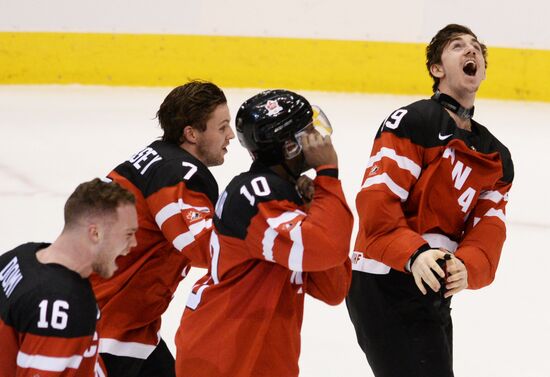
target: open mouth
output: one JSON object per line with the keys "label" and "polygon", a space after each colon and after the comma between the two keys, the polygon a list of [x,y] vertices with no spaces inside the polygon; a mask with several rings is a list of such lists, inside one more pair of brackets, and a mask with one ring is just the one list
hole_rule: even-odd
{"label": "open mouth", "polygon": [[473,61],[469,60],[471,61],[468,61],[464,64],[463,69],[464,73],[469,76],[475,76],[475,75],[477,71],[477,64]]}

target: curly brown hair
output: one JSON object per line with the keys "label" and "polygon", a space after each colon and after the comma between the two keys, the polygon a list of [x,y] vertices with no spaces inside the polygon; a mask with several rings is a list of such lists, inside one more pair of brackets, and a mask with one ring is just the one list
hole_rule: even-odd
{"label": "curly brown hair", "polygon": [[[439,78],[433,76],[430,70],[431,66],[435,64],[440,64],[443,51],[447,45],[459,35],[470,35],[477,40],[477,36],[473,33],[471,29],[465,26],[457,24],[449,24],[439,31],[432,39],[426,48],[426,64],[428,71],[434,82],[432,86],[433,93],[437,90],[439,85]],[[480,42],[481,49],[485,62],[485,69],[487,66],[487,46]]]}

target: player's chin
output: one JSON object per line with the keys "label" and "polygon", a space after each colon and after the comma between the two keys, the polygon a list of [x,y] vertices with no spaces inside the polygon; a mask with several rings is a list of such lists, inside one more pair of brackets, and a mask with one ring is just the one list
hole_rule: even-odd
{"label": "player's chin", "polygon": [[225,160],[224,156],[226,152],[226,150],[224,153],[220,153],[217,157],[218,158],[212,159],[212,160],[209,165],[210,166],[218,166],[223,164]]}
{"label": "player's chin", "polygon": [[107,279],[111,278],[115,273],[118,268],[118,267],[115,262],[113,265],[108,268],[103,268],[99,273],[99,274],[102,278]]}

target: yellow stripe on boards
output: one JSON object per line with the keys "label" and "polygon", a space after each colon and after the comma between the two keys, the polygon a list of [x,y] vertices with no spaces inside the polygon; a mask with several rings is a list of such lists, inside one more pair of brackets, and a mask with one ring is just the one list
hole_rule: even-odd
{"label": "yellow stripe on boards", "polygon": [[[431,81],[425,69],[425,44],[406,43],[278,38],[129,34],[0,32],[0,84],[66,84],[73,83],[101,85],[148,86],[177,86],[191,78],[200,78],[210,80],[224,87],[286,88],[331,91],[431,95]],[[550,101],[550,51],[501,48],[489,48],[489,61],[488,78],[482,86],[479,97],[507,99]]]}

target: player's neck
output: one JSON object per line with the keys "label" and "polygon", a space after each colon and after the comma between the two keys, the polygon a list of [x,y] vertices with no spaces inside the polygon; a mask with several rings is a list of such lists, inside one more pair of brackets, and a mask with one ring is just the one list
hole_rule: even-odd
{"label": "player's neck", "polygon": [[283,164],[275,165],[274,165],[269,168],[273,171],[283,179],[293,183],[296,181],[296,177],[294,177],[288,167],[289,166],[285,167]]}
{"label": "player's neck", "polygon": [[208,166],[205,161],[198,149],[196,145],[197,144],[192,144],[188,142],[183,142],[185,143],[180,144],[180,148],[184,150],[195,158],[200,161],[206,166]]}
{"label": "player's neck", "polygon": [[471,119],[469,118],[465,119],[458,116],[458,115],[451,111],[447,109],[445,109],[449,114],[451,117],[455,122],[458,128],[469,131],[471,131]]}
{"label": "player's neck", "polygon": [[476,92],[469,92],[465,90],[459,91],[448,88],[444,86],[439,86],[438,91],[451,97],[460,104],[463,108],[468,109],[473,108],[475,102]]}
{"label": "player's neck", "polygon": [[440,90],[438,89],[432,98],[441,104],[456,123],[457,127],[471,132],[471,118],[474,113],[474,107],[475,93],[461,96],[444,87]]}
{"label": "player's neck", "polygon": [[62,234],[48,247],[38,251],[36,255],[37,259],[40,263],[47,264],[51,263],[58,264],[67,268],[68,269],[77,273],[84,278],[88,277],[92,271],[91,263],[86,261],[88,252],[80,242],[71,236],[64,234]]}

